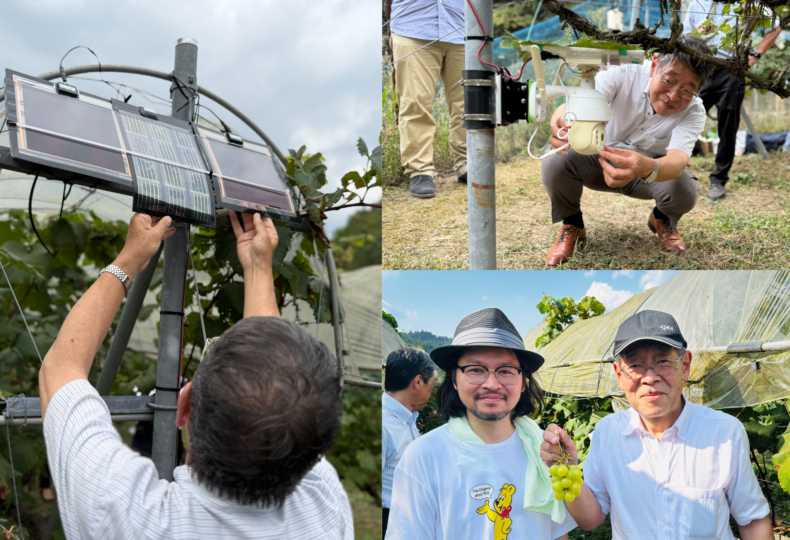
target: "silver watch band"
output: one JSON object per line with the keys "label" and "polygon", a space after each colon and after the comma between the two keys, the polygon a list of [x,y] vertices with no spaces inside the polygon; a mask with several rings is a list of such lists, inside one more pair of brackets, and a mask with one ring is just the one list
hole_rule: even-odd
{"label": "silver watch band", "polygon": [[128,294],[128,287],[129,277],[117,266],[111,264],[104,268],[100,273],[100,275],[106,272],[110,273],[116,277],[120,280],[124,288],[126,297]]}
{"label": "silver watch band", "polygon": [[644,182],[646,183],[650,183],[654,182],[658,174],[659,166],[657,160],[653,159],[655,165],[653,171],[648,177],[644,178]]}

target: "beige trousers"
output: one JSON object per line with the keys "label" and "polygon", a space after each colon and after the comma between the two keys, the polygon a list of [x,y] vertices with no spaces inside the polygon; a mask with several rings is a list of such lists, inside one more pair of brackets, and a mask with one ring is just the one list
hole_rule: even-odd
{"label": "beige trousers", "polygon": [[[435,176],[432,145],[435,129],[432,106],[439,77],[443,80],[450,119],[449,143],[454,155],[454,168],[457,175],[465,174],[466,170],[466,134],[461,117],[464,106],[463,86],[459,84],[464,66],[464,45],[441,42],[436,42],[396,63],[396,90],[398,101],[401,162],[409,178],[418,175]],[[392,44],[394,59],[400,59],[431,42],[400,36],[392,33]]]}

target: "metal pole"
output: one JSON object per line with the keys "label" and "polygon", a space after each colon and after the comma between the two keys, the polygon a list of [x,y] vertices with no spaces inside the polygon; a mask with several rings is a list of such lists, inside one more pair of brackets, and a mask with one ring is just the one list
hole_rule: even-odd
{"label": "metal pole", "polygon": [[639,13],[641,9],[641,0],[632,0],[631,5],[631,12],[630,25],[629,30],[632,30],[634,27],[636,19],[639,17]]}
{"label": "metal pole", "polygon": [[342,388],[344,381],[344,356],[345,352],[343,344],[342,319],[342,309],[340,297],[340,287],[336,269],[335,261],[331,249],[327,246],[327,267],[330,284],[330,291],[331,305],[333,317],[333,324],[335,344],[338,367],[338,375]]}
{"label": "metal pole", "polygon": [[744,107],[741,105],[741,114],[746,124],[754,139],[756,148],[760,154],[763,158],[767,158],[768,156],[767,150],[765,148],[759,135],[756,131]]}
{"label": "metal pole", "polygon": [[150,287],[150,283],[162,252],[162,245],[159,250],[146,267],[137,277],[134,282],[126,302],[99,377],[96,387],[97,392],[101,395],[109,395],[111,389],[118,372],[124,354],[127,348],[130,337],[146,295]]}
{"label": "metal pole", "polygon": [[[178,222],[175,234],[164,241],[164,260],[157,372],[156,408],[154,412],[154,425],[152,457],[160,478],[171,482],[176,461],[178,431],[175,424],[178,393],[172,390],[180,387],[184,299],[188,257],[187,238],[189,226]],[[182,92],[175,84],[171,87],[172,117],[189,122],[194,112],[197,83],[196,71],[198,47],[196,41],[188,38],[180,38],[176,44],[174,73],[187,88]]]}
{"label": "metal pole", "polygon": [[[496,269],[496,203],[495,180],[495,129],[467,129],[467,175],[469,268],[473,270],[484,269]],[[477,40],[467,40],[465,44],[465,70],[492,70],[478,59],[477,54],[481,42]],[[493,34],[493,11],[492,0],[470,0],[486,31]],[[466,36],[479,36],[483,33],[473,10],[467,1],[465,5],[465,22]],[[486,41],[480,56],[484,60],[493,64],[493,43]]]}

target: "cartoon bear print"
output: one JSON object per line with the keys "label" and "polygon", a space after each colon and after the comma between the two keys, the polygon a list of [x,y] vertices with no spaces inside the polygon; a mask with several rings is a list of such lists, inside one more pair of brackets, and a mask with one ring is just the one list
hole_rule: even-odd
{"label": "cartoon bear print", "polygon": [[498,497],[494,502],[493,509],[489,508],[487,499],[482,507],[477,509],[477,514],[486,514],[488,518],[494,523],[494,540],[506,540],[511,528],[512,521],[509,517],[511,506],[512,497],[516,490],[515,485],[504,484],[500,492]]}

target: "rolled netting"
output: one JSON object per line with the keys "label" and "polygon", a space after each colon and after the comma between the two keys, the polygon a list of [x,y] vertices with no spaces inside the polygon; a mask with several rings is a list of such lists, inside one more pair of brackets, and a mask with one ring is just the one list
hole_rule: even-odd
{"label": "rolled netting", "polygon": [[719,409],[750,406],[790,397],[790,271],[683,271],[661,286],[638,294],[607,314],[575,323],[542,349],[535,348],[535,341],[543,332],[543,322],[525,335],[525,347],[543,355],[547,361],[536,375],[544,391],[554,394],[584,398],[622,395],[612,366],[614,338],[619,325],[628,317],[644,309],[670,313],[676,319],[692,353],[690,378],[683,391],[691,402]]}

